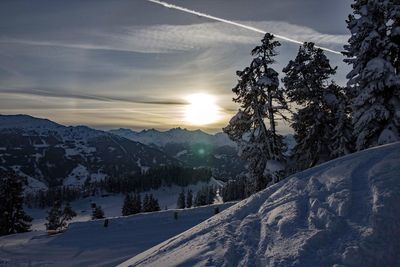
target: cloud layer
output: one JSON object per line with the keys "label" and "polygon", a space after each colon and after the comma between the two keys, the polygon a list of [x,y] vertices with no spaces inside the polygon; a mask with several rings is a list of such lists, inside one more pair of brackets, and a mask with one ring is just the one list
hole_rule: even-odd
{"label": "cloud layer", "polygon": [[[173,53],[220,46],[230,44],[255,44],[262,34],[257,33],[220,22],[211,22],[209,23],[203,23],[187,25],[160,25],[140,26],[120,27],[106,31],[94,30],[79,30],[75,32],[66,40],[65,36],[61,33],[57,34],[52,34],[51,38],[27,39],[4,37],[0,38],[0,43],[5,44],[18,44],[38,46],[50,46],[90,50],[105,50],[129,52],[144,53]],[[326,34],[318,32],[310,28],[278,21],[263,21],[259,22],[245,21],[238,22],[269,32],[273,32],[280,35],[289,36],[293,39],[302,41],[314,42],[332,49],[341,49],[348,39],[349,35],[331,34]]]}

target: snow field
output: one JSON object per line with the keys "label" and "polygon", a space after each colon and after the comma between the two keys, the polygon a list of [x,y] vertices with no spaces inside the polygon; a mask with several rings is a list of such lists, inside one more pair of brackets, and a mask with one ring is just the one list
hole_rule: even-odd
{"label": "snow field", "polygon": [[[234,203],[227,203],[181,210],[171,210],[149,213],[144,213],[123,217],[110,217],[108,227],[104,227],[104,219],[91,221],[71,223],[67,231],[50,237],[43,231],[37,231],[0,237],[0,267],[2,263],[7,266],[114,266],[159,243],[190,228],[214,215],[214,210],[217,206],[221,212]],[[174,220],[174,212],[178,212],[178,219]]]}

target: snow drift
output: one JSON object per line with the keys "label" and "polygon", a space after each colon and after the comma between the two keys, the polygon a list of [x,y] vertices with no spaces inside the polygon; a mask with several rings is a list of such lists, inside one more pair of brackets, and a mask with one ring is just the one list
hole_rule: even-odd
{"label": "snow drift", "polygon": [[121,266],[296,266],[400,266],[400,142],[367,150],[337,159],[297,174],[241,202],[191,229],[144,252],[125,262]]}

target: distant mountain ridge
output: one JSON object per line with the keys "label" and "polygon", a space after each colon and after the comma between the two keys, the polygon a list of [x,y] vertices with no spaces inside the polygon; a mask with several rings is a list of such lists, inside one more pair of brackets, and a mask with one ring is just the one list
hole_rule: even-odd
{"label": "distant mountain ridge", "polygon": [[230,140],[226,134],[221,132],[214,135],[209,134],[199,130],[192,131],[180,128],[175,128],[165,131],[160,131],[153,129],[145,130],[138,132],[128,129],[121,129],[110,130],[111,133],[148,145],[155,147],[161,150],[168,155],[175,158],[192,167],[207,167],[212,169],[214,177],[221,180],[227,180],[235,178],[239,174],[244,171],[244,162],[238,157],[237,152],[236,144]]}
{"label": "distant mountain ridge", "polygon": [[179,161],[154,148],[110,133],[83,126],[65,126],[46,119],[37,118],[27,115],[0,115],[0,168],[14,171],[28,178],[28,187],[34,190],[56,185],[77,185],[82,184],[87,180],[98,180],[110,175],[121,175],[143,171],[151,167],[170,164],[181,164]]}
{"label": "distant mountain ridge", "polygon": [[200,130],[190,130],[184,129],[177,127],[179,128],[173,128],[166,131],[161,131],[154,129],[148,129],[140,131],[134,131],[130,129],[122,128],[117,129],[113,129],[108,132],[110,132],[141,143],[149,145],[164,146],[168,144],[175,143],[188,143],[192,144],[197,143],[203,143],[213,145],[217,147],[224,146],[230,146],[235,147],[235,144],[230,140],[226,134],[221,132],[214,135],[206,133]]}

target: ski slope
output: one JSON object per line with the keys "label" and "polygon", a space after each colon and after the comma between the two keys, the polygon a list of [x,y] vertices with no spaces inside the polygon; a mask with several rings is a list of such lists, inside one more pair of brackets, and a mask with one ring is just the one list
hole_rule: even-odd
{"label": "ski slope", "polygon": [[[76,200],[70,203],[72,208],[78,215],[72,219],[72,222],[79,222],[91,220],[91,203],[95,203],[97,205],[102,207],[106,217],[116,217],[122,215],[122,209],[124,198],[124,194],[108,194],[107,197],[97,196],[92,196]],[[165,186],[140,193],[143,201],[144,194],[152,194],[158,200],[161,210],[168,209],[173,209],[177,208],[176,204],[179,193],[184,189],[186,192],[191,189],[194,195],[204,186],[209,186],[222,187],[224,183],[211,177],[210,182],[197,182],[199,183],[189,185],[183,188],[177,185]],[[30,208],[24,207],[27,214],[34,218],[31,229],[34,230],[45,230],[45,227],[47,212],[50,208],[41,209],[37,208]],[[214,203],[217,204],[222,203],[221,198],[216,198]]]}
{"label": "ski slope", "polygon": [[158,245],[136,256],[119,266],[272,266],[276,267],[297,266],[332,266],[336,267],[351,266],[400,266],[400,142],[363,151],[334,160],[294,175],[239,203],[193,228]]}
{"label": "ski slope", "polygon": [[[104,220],[71,223],[66,232],[49,237],[44,231],[37,231],[0,237],[0,266],[114,266],[153,246],[198,224],[214,215],[214,210],[217,206],[221,211],[234,203],[227,203],[181,210],[172,210],[140,214],[124,217],[118,217],[110,218],[108,228],[103,227]],[[178,211],[178,219],[174,220],[173,212]]]}

